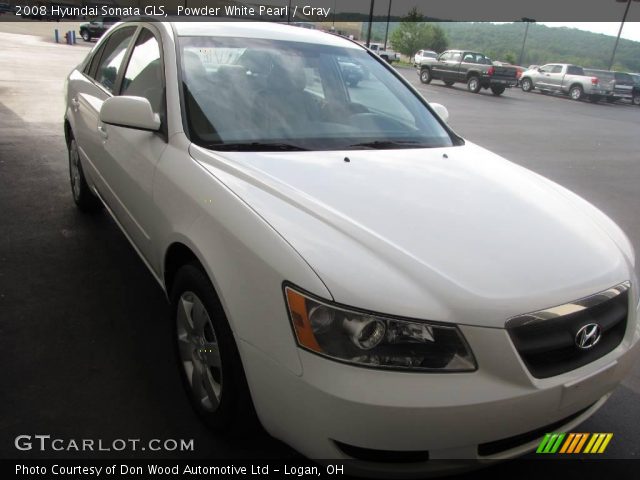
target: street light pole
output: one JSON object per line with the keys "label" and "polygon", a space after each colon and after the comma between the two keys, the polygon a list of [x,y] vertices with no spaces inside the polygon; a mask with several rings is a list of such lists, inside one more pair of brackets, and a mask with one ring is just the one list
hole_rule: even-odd
{"label": "street light pole", "polygon": [[[608,69],[611,70],[613,66],[614,61],[616,52],[621,34],[631,4],[631,0],[616,0],[616,2],[621,3],[625,1],[627,3],[623,17],[620,26],[617,37],[615,42]],[[640,0],[633,0],[637,2]]]}
{"label": "street light pole", "polygon": [[392,3],[393,0],[389,0],[388,12],[387,19],[385,37],[384,44],[384,48],[385,52],[387,50],[387,46],[388,36],[389,30],[390,18]]}
{"label": "street light pole", "polygon": [[535,23],[535,20],[530,18],[524,17],[520,20],[526,23],[526,27],[522,46],[518,62],[518,65],[522,65],[526,41],[528,33],[529,25],[531,23]]}
{"label": "street light pole", "polygon": [[368,49],[370,46],[371,41],[372,25],[373,21],[374,5],[374,0],[371,0],[369,18],[366,46]]}
{"label": "street light pole", "polygon": [[333,19],[332,30],[335,31],[336,10],[337,4],[337,0],[334,0],[333,13]]}

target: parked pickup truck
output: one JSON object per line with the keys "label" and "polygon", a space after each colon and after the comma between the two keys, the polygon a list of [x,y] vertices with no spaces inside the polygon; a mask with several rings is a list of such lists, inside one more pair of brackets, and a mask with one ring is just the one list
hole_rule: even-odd
{"label": "parked pickup truck", "polygon": [[597,76],[588,76],[582,67],[570,64],[548,64],[537,68],[528,70],[522,74],[520,83],[521,87],[524,92],[529,92],[535,89],[545,92],[567,94],[574,100],[580,100],[586,98],[595,103],[604,97],[612,95],[612,88],[608,88],[601,84]]}
{"label": "parked pickup truck", "polygon": [[424,59],[418,69],[418,73],[422,82],[428,84],[434,79],[442,80],[446,85],[450,86],[458,82],[467,84],[468,90],[477,94],[481,88],[486,89],[490,88],[494,95],[501,95],[505,89],[517,85],[517,68],[510,66],[501,66],[493,65],[492,61],[483,54],[470,51],[458,50],[450,50],[444,52],[435,59]]}
{"label": "parked pickup truck", "polygon": [[598,77],[600,85],[612,91],[612,94],[606,97],[606,99],[610,104],[620,100],[627,100],[633,103],[636,96],[640,95],[640,91],[637,91],[633,77],[629,74],[624,72],[616,72],[604,70],[589,69],[585,69],[585,74]]}
{"label": "parked pickup truck", "polygon": [[369,49],[385,60],[389,63],[392,63],[400,60],[400,54],[395,52],[390,49],[385,49],[384,44],[376,43],[370,43]]}

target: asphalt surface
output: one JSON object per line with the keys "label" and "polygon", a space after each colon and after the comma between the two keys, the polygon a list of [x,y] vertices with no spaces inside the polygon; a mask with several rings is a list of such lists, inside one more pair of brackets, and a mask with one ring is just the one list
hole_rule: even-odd
{"label": "asphalt surface", "polygon": [[[22,434],[48,434],[61,438],[90,438],[195,439],[195,452],[164,454],[122,452],[117,457],[258,458],[296,458],[296,452],[265,434],[239,439],[217,437],[204,428],[188,404],[173,355],[171,328],[165,296],[108,215],[84,216],[73,207],[68,178],[66,150],[62,130],[64,77],[87,53],[87,47],[56,45],[29,36],[0,33],[0,162],[0,458],[35,458],[54,454],[16,451],[13,438]],[[401,70],[428,100],[444,104],[449,109],[453,128],[464,137],[571,188],[601,208],[623,227],[638,251],[640,247],[640,159],[640,108],[624,105],[597,105],[513,90],[498,98],[484,92],[474,96],[463,87],[448,88],[437,83],[423,87],[412,69]],[[612,432],[616,435],[605,453],[608,458],[640,458],[640,370],[637,366],[632,375],[619,387],[605,407],[581,427],[582,432]],[[102,453],[94,456],[108,457],[114,454]],[[618,470],[619,479],[627,472]]]}

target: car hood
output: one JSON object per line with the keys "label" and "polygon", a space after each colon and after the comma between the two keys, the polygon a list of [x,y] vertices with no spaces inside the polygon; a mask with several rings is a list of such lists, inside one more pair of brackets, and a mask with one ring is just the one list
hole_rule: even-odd
{"label": "car hood", "polygon": [[464,324],[503,327],[508,317],[572,301],[629,279],[633,254],[627,240],[611,220],[585,201],[552,182],[468,142],[465,146],[437,149],[375,150],[336,152],[213,152],[191,145],[191,155],[278,231],[289,244],[303,257],[328,288],[336,302],[382,313]]}

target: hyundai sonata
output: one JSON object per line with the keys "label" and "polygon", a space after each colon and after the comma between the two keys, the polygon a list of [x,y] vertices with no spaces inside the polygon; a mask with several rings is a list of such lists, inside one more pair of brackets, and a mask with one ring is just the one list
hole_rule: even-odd
{"label": "hyundai sonata", "polygon": [[[106,207],[171,301],[179,362],[194,406],[211,428],[222,430],[244,428],[255,414],[267,431],[311,458],[355,458],[378,470],[392,459],[394,471],[417,472],[429,470],[429,459],[508,458],[530,451],[546,431],[569,430],[600,409],[639,353],[638,295],[632,247],[622,231],[598,209],[560,186],[461,138],[447,124],[446,108],[428,102],[385,62],[353,41],[312,30],[266,23],[161,23],[127,22],[110,29],[68,79],[65,125],[73,199],[87,213]],[[367,75],[352,83],[343,67],[349,63]]]}

